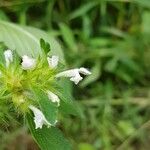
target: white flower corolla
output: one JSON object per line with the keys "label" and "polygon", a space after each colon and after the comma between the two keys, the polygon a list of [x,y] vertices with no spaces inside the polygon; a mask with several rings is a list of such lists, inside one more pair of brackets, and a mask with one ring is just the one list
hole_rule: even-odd
{"label": "white flower corolla", "polygon": [[77,75],[71,78],[70,77],[70,81],[72,81],[76,84],[77,84],[84,78],[79,75],[81,74],[77,74]]}
{"label": "white flower corolla", "polygon": [[79,72],[82,74],[86,75],[90,75],[91,73],[89,70],[83,67],[81,67],[80,69],[79,67]]}
{"label": "white flower corolla", "polygon": [[56,68],[58,64],[59,58],[60,57],[54,55],[51,57],[47,57],[47,60],[50,68]]}
{"label": "white flower corolla", "polygon": [[51,125],[47,120],[42,112],[37,108],[31,105],[28,107],[33,111],[34,115],[35,129],[41,128],[39,129],[41,129],[44,124],[48,126],[49,128]]}
{"label": "white flower corolla", "polygon": [[5,59],[6,63],[6,67],[8,67],[9,66],[12,61],[13,63],[13,55],[12,50],[9,50],[9,49],[5,51],[4,54]]}
{"label": "white flower corolla", "polygon": [[78,70],[78,68],[65,71],[62,72],[57,74],[56,77],[56,78],[63,77],[69,77],[71,81],[72,81],[76,84],[77,84],[84,78],[80,76],[80,74],[89,75],[92,73],[87,69],[82,67],[83,68],[79,68]]}
{"label": "white flower corolla", "polygon": [[36,60],[32,58],[27,56],[28,55],[24,55],[23,57],[22,55],[22,69],[26,70],[30,70],[35,68],[36,66]]}
{"label": "white flower corolla", "polygon": [[54,125],[57,125],[58,121],[59,120],[55,120]]}
{"label": "white flower corolla", "polygon": [[59,107],[60,105],[60,100],[58,96],[52,92],[51,91],[47,91],[48,97],[54,104],[56,102]]}

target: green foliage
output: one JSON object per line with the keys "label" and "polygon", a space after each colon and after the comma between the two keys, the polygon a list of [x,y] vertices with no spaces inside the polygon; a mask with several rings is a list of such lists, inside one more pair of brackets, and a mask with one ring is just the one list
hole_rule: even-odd
{"label": "green foliage", "polygon": [[39,42],[39,40],[29,32],[18,26],[13,24],[2,21],[0,21],[1,34],[0,39],[3,42],[11,49],[18,50],[18,53],[21,55],[25,54],[30,55],[36,56],[40,51]]}
{"label": "green foliage", "polygon": [[[62,44],[67,64],[70,68],[82,66],[88,67],[92,71],[92,75],[88,77],[77,87],[64,84],[64,93],[67,92],[66,96],[62,98],[60,109],[61,113],[81,115],[82,120],[72,117],[69,119],[63,116],[61,126],[66,134],[70,136],[74,145],[74,149],[102,149],[106,150],[123,149],[131,149],[136,150],[138,148],[142,150],[149,150],[149,125],[145,126],[145,122],[149,121],[150,76],[150,32],[149,28],[150,4],[149,0],[90,0],[75,1],[63,0],[62,1],[56,0],[39,2],[38,0],[31,3],[21,1],[21,4],[16,5],[14,0],[4,7],[1,3],[2,9],[0,16],[3,20],[11,20],[16,23],[31,25],[45,30],[50,35],[46,37],[44,32],[28,27],[21,27],[38,39],[42,38],[50,43],[52,53],[59,54],[62,59],[63,53],[56,51],[60,48],[53,36],[58,37]],[[75,104],[71,102],[67,103],[72,97],[68,96],[68,91],[73,93],[76,99],[80,102],[81,107],[78,111]],[[0,34],[0,39],[5,38],[6,29],[0,24],[0,33],[5,30],[4,35]],[[18,35],[14,30],[6,34],[14,34],[13,37]],[[27,41],[28,37],[25,36],[22,41],[30,42],[31,38]],[[10,40],[5,44],[12,48],[13,42],[9,44]],[[18,39],[22,39],[21,35]],[[21,44],[26,47],[24,43]]]}
{"label": "green foliage", "polygon": [[[46,53],[36,58],[36,69],[27,72],[22,69],[20,56],[19,57],[18,52],[21,55],[26,54],[24,50],[21,54],[17,51],[12,52],[13,61],[7,66],[5,65],[4,54],[3,54],[6,47],[2,44],[1,47],[1,59],[2,60],[0,67],[1,77],[1,81],[0,85],[1,87],[0,92],[1,106],[4,111],[1,111],[1,117],[0,121],[7,118],[13,120],[9,116],[13,115],[9,112],[9,109],[4,110],[6,105],[6,108],[12,107],[16,106],[13,112],[16,112],[24,114],[31,115],[32,114],[28,114],[28,107],[34,103],[37,107],[39,103],[39,105],[43,114],[50,126],[55,126],[56,124],[58,113],[58,105],[54,104],[48,97],[45,93],[50,86],[54,85],[52,81],[53,77],[51,77],[55,74],[55,70],[48,68],[47,55],[46,50],[50,50],[49,43],[47,43],[43,40],[41,40],[41,46],[42,50],[41,53]],[[52,127],[49,130],[44,127],[38,131],[38,129],[33,128],[33,121],[27,117],[31,132],[39,145],[40,145],[41,149],[45,150],[50,148],[48,147],[53,147],[53,149],[71,149],[69,144],[64,138],[58,130]],[[61,105],[62,110],[65,110],[63,105]],[[25,33],[19,32],[20,36]],[[38,51],[36,56],[41,55]],[[3,39],[3,41],[5,44],[7,40]],[[65,104],[70,102],[64,101]],[[17,43],[13,44],[17,47]],[[7,33],[6,37],[10,36]],[[4,34],[3,31],[2,29],[2,34]],[[43,80],[40,84],[39,82]],[[32,120],[34,119],[32,115]],[[62,147],[64,143],[64,148]],[[51,78],[51,80],[48,79]],[[35,111],[34,114],[35,116]],[[42,134],[42,139],[41,137]]]}
{"label": "green foliage", "polygon": [[49,51],[50,53],[50,47],[49,43],[45,42],[43,39],[40,39],[40,45],[43,50],[45,53],[46,55]]}
{"label": "green foliage", "polygon": [[27,114],[27,121],[31,132],[33,136],[39,145],[39,146],[41,149],[42,150],[51,150],[49,149],[57,150],[61,149],[62,150],[71,150],[71,147],[68,141],[64,139],[63,135],[62,134],[58,129],[54,127],[49,127],[51,128],[44,127],[41,129],[35,129],[33,120],[33,116],[32,116],[29,114]]}
{"label": "green foliage", "polygon": [[[31,56],[37,56],[41,54],[41,48],[39,42],[39,41],[42,37],[44,39],[51,44],[51,50],[52,54],[56,54],[56,55],[60,56],[62,62],[64,62],[63,58],[63,54],[60,46],[57,42],[51,35],[47,35],[44,31],[30,27],[23,27],[10,23],[2,21],[0,21],[0,29],[1,27],[0,36],[0,41],[5,43],[6,46],[13,50],[17,50],[18,54],[21,56],[25,54]],[[47,45],[46,48],[48,45],[47,43]]]}

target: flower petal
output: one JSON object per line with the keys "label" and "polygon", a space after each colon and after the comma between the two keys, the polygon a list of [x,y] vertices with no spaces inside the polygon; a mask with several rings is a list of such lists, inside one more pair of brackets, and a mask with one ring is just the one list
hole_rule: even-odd
{"label": "flower petal", "polygon": [[43,113],[37,108],[31,105],[28,107],[33,111],[34,115],[35,129],[42,128],[42,127],[44,124],[48,126],[52,126],[51,125],[46,119]]}
{"label": "flower petal", "polygon": [[60,104],[60,100],[58,96],[52,92],[51,91],[47,91],[49,99],[53,102],[55,103],[56,102],[59,107]]}
{"label": "flower petal", "polygon": [[79,72],[82,74],[86,75],[90,75],[91,73],[89,70],[83,67],[81,67],[80,69],[79,67]]}
{"label": "flower petal", "polygon": [[56,73],[56,78],[63,77],[75,77],[77,73],[78,74],[79,74],[78,69],[70,69],[72,70],[68,70],[58,73],[57,75]]}
{"label": "flower petal", "polygon": [[12,61],[13,63],[13,55],[12,50],[9,50],[9,49],[5,51],[4,54],[6,63],[6,67],[8,67],[9,66]]}
{"label": "flower petal", "polygon": [[72,81],[76,84],[77,84],[84,78],[79,75],[75,75],[77,76],[70,78],[70,81]]}
{"label": "flower petal", "polygon": [[61,72],[57,74],[56,73],[56,78],[63,77],[69,77],[71,81],[72,81],[76,84],[77,84],[83,79],[80,75],[80,73],[85,75],[89,75],[92,73],[87,69],[82,67],[80,68],[78,70],[78,68],[65,71]]}
{"label": "flower petal", "polygon": [[50,58],[51,57],[47,57],[47,62],[48,60],[49,67],[53,68],[57,67],[59,59],[59,57],[54,55]]}
{"label": "flower petal", "polygon": [[28,55],[24,55],[22,58],[23,62],[22,60],[22,69],[27,70],[34,69],[36,65],[36,60],[27,56]]}

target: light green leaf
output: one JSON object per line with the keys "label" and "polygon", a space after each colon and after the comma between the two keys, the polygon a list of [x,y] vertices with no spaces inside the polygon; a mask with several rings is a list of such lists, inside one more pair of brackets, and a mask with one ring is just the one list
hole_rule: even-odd
{"label": "light green leaf", "polygon": [[11,49],[16,49],[19,54],[21,55],[25,54],[30,55],[37,56],[37,54],[41,53],[40,50],[39,40],[34,36],[30,33],[19,26],[18,26],[14,24],[2,21],[0,21],[0,41],[2,41]]}
{"label": "light green leaf", "polygon": [[28,125],[32,135],[37,143],[41,149],[42,150],[71,150],[71,145],[69,143],[62,134],[60,130],[54,127],[48,128],[45,126],[42,127],[42,129],[35,129],[35,126],[33,120],[33,116],[31,114],[27,114],[26,117]]}
{"label": "light green leaf", "polygon": [[58,55],[60,59],[61,62],[65,63],[63,52],[61,47],[57,40],[54,38],[51,32],[50,31],[48,35],[46,32],[45,32],[36,28],[30,27],[23,27],[24,29],[28,31],[28,32],[32,34],[39,40],[42,38],[43,39],[50,44],[51,52],[52,55]]}
{"label": "light green leaf", "polygon": [[47,34],[43,31],[35,28],[29,27],[24,27],[11,23],[3,21],[0,20],[0,42],[4,42],[9,48],[17,51],[17,52],[20,56],[24,55],[35,56],[35,57],[41,54],[40,41],[39,43],[40,38],[42,38],[47,42],[50,44],[52,54],[54,54],[58,55],[61,59],[62,62],[64,59],[62,51],[60,46],[58,43],[52,36]]}

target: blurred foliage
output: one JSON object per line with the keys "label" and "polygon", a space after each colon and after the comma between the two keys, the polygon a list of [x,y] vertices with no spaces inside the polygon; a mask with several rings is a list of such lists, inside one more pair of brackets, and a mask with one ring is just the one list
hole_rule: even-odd
{"label": "blurred foliage", "polygon": [[79,87],[74,86],[74,95],[79,102],[84,115],[81,120],[73,117],[69,118],[62,118],[62,123],[63,129],[70,138],[76,149],[83,150],[111,150],[115,149],[122,150],[149,150],[150,135],[150,124],[149,120],[150,116],[150,46],[150,0],[78,0],[74,1],[66,0],[0,0],[0,19],[15,22],[24,25],[34,26],[45,30],[48,34],[58,38],[63,48],[66,60],[69,68],[84,66],[90,68],[92,71],[92,75],[88,77],[81,83]]}

